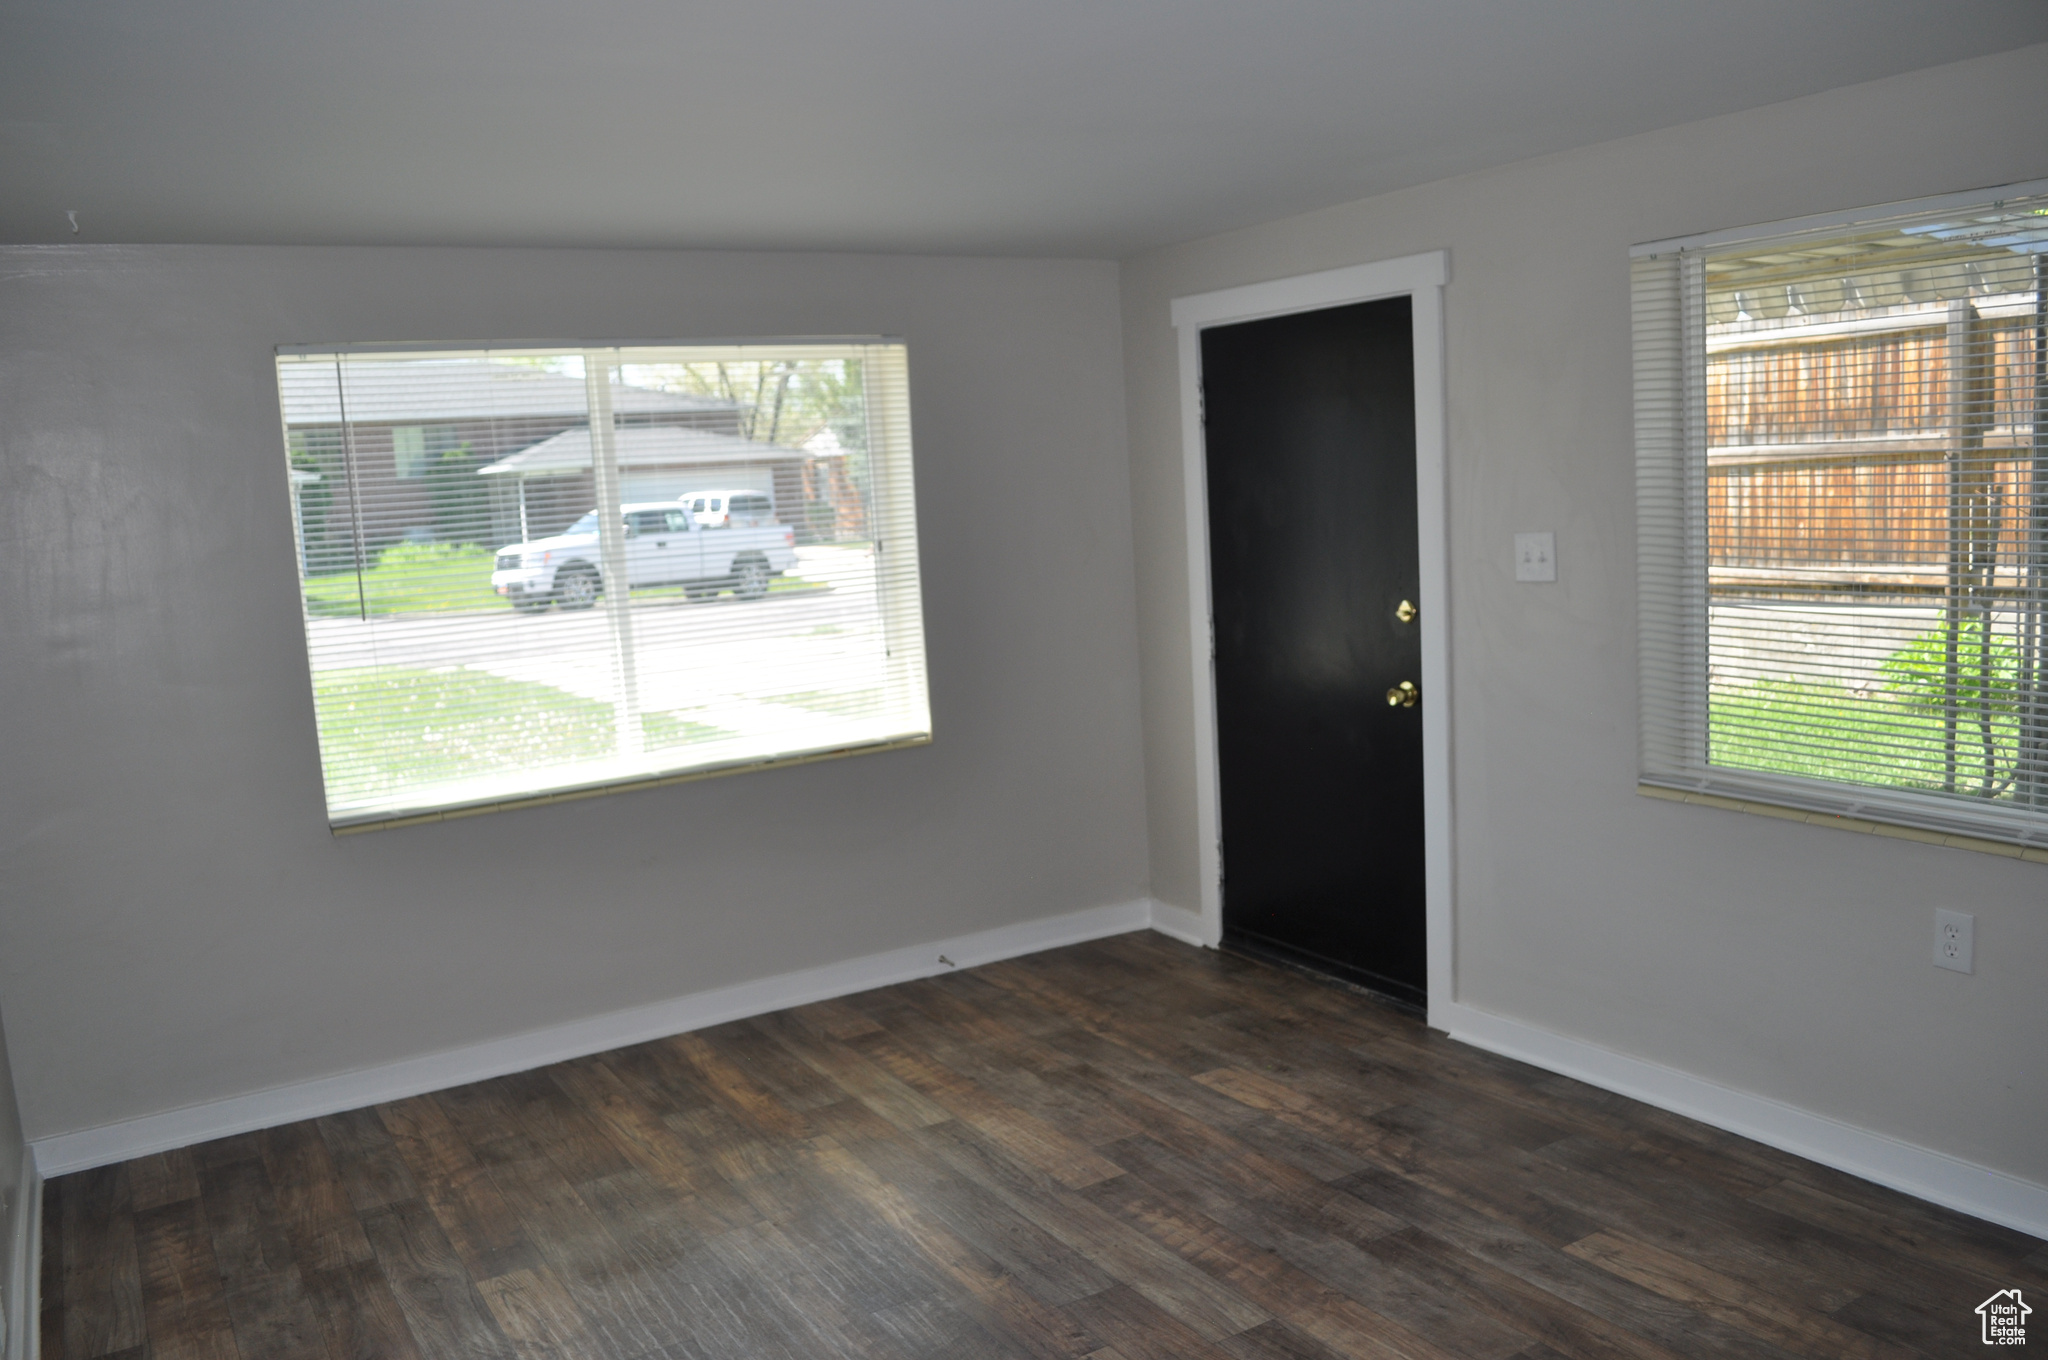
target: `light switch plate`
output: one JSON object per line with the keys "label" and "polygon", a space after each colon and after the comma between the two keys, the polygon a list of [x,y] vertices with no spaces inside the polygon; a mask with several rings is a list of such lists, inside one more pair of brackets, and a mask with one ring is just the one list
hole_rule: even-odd
{"label": "light switch plate", "polygon": [[1546,531],[1514,534],[1516,572],[1515,579],[1519,582],[1553,582],[1557,579],[1554,534]]}
{"label": "light switch plate", "polygon": [[1944,909],[1937,909],[1935,915],[1937,928],[1934,961],[1937,966],[1968,974],[1973,972],[1974,936],[1974,917],[1970,914]]}

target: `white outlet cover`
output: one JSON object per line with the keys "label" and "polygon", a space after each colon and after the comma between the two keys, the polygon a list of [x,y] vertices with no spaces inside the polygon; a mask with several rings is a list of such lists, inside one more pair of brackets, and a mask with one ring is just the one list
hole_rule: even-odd
{"label": "white outlet cover", "polygon": [[1515,578],[1518,582],[1553,582],[1557,580],[1554,535],[1551,531],[1518,533],[1514,534]]}
{"label": "white outlet cover", "polygon": [[1974,936],[1974,915],[1945,909],[1936,909],[1936,934],[1934,960],[1937,966],[1967,974],[1973,972]]}

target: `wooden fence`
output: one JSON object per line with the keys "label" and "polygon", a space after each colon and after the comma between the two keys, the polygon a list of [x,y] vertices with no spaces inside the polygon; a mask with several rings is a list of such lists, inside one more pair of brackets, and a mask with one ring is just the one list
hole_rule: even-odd
{"label": "wooden fence", "polygon": [[1826,585],[1830,573],[1856,589],[1944,590],[1951,564],[1983,585],[2016,580],[2024,564],[2034,497],[2037,340],[2030,318],[1974,322],[1958,332],[1966,350],[1953,354],[1947,328],[1929,328],[1794,346],[1734,350],[1710,356],[1708,367],[1708,525],[1710,560],[1724,584],[1769,589],[1774,576],[1805,590]]}

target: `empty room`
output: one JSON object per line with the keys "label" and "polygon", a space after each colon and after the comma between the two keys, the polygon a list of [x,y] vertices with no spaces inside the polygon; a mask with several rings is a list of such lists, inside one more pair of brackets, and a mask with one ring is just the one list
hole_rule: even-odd
{"label": "empty room", "polygon": [[1044,5],[256,4],[249,0],[3,0],[0,22],[0,1360],[811,1360],[1635,1360],[1959,1356],[2047,1338],[2048,1091],[2048,8],[2036,0]]}

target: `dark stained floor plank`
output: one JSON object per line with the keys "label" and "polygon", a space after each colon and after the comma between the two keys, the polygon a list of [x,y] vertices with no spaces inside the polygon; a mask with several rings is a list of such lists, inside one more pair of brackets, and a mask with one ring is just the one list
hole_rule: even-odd
{"label": "dark stained floor plank", "polygon": [[1372,1170],[1353,1177],[1346,1188],[1373,1200],[1377,1206],[1428,1226],[1429,1232],[1462,1256],[1492,1267],[1501,1280],[1544,1292],[1620,1329],[1650,1341],[1663,1351],[1683,1356],[1750,1357],[1780,1356],[1784,1353],[1700,1312],[1611,1275],[1518,1228],[1505,1217],[1497,1218],[1396,1174]]}
{"label": "dark stained floor plank", "polygon": [[1006,1159],[1000,1151],[948,1125],[922,1132],[917,1141],[928,1151],[982,1184],[1017,1213],[1077,1254],[1086,1256],[1117,1280],[1197,1334],[1212,1340],[1257,1326],[1271,1316],[1262,1307],[1218,1284],[1173,1253],[1087,1198]]}
{"label": "dark stained floor plank", "polygon": [[[1365,1250],[1349,1231],[1335,1230],[1323,1206],[1342,1195],[1326,1190],[1320,1202],[1305,1207],[1245,1196],[1228,1182],[1205,1180],[1201,1168],[1144,1140],[1133,1140],[1117,1147],[1118,1159],[1152,1190],[1181,1205],[1193,1209],[1254,1247],[1268,1252],[1364,1306],[1470,1360],[1503,1360],[1536,1338],[1471,1308],[1458,1294],[1442,1295],[1398,1266]],[[1379,1234],[1368,1230],[1362,1235],[1367,1242]]]}
{"label": "dark stained floor plank", "polygon": [[199,1194],[195,1163],[190,1148],[185,1148],[138,1158],[126,1164],[132,1189],[134,1212],[141,1213],[173,1203],[196,1199]]}
{"label": "dark stained floor plank", "polygon": [[1063,1312],[1034,1296],[995,1262],[976,1250],[931,1216],[919,1213],[914,1202],[837,1146],[820,1148],[820,1164],[919,1251],[995,1329],[1009,1336],[1027,1353],[1043,1360],[1081,1360],[1097,1348],[1088,1334]]}
{"label": "dark stained floor plank", "polygon": [[992,1095],[1034,1115],[1073,1139],[1095,1147],[1140,1133],[1142,1128],[1119,1114],[1048,1080],[1049,1075],[1075,1066],[1078,1060],[1035,1040],[969,1004],[955,994],[926,982],[855,997],[856,1003],[879,997],[875,1014],[887,1021],[846,1039],[849,1044],[864,1051],[877,1046],[924,1055]]}
{"label": "dark stained floor plank", "polygon": [[1603,1230],[1569,1246],[1566,1254],[1597,1265],[1613,1274],[1794,1353],[1816,1352],[1853,1360],[1910,1360],[1910,1352],[1859,1332],[1835,1319],[1773,1296],[1669,1252]]}
{"label": "dark stained floor plank", "polygon": [[1360,1249],[1434,1288],[1440,1298],[1453,1299],[1511,1329],[1538,1337],[1538,1341],[1518,1354],[1524,1357],[1549,1344],[1580,1360],[1673,1360],[1674,1353],[1649,1339],[1434,1237],[1419,1227],[1364,1240]]}
{"label": "dark stained floor plank", "polygon": [[916,1129],[947,1120],[949,1112],[856,1049],[834,1039],[816,1036],[787,1014],[776,1014],[753,1021],[751,1026],[772,1039],[821,1078],[830,1081],[900,1129]]}
{"label": "dark stained floor plank", "polygon": [[[238,1348],[244,1356],[288,1355],[314,1357],[328,1355],[324,1333],[304,1288],[291,1235],[281,1216],[254,1137],[246,1141],[224,1140],[212,1147],[216,1155],[200,1158],[201,1203]],[[228,1159],[230,1150],[243,1155]]]}
{"label": "dark stained floor plank", "polygon": [[1903,1346],[1910,1347],[1929,1357],[1959,1354],[1956,1341],[1957,1329],[1953,1315],[1942,1315],[1895,1295],[1873,1295],[1854,1299],[1831,1314],[1835,1319],[1864,1333]]}
{"label": "dark stained floor plank", "polygon": [[261,1151],[259,1133],[249,1132],[210,1140],[193,1145],[187,1149],[196,1171],[200,1173],[233,1163],[260,1159]]}
{"label": "dark stained floor plank", "polygon": [[[146,1344],[142,1287],[129,1180],[126,1167],[116,1166],[81,1173],[62,1197],[60,1227],[64,1230],[58,1257],[62,1264],[61,1301],[66,1313],[64,1360],[95,1360]],[[94,1308],[80,1307],[85,1300],[93,1300]]]}
{"label": "dark stained floor plank", "polygon": [[415,1200],[383,1206],[365,1215],[362,1225],[423,1360],[514,1360],[516,1355],[427,1205]]}
{"label": "dark stained floor plank", "polygon": [[631,1159],[605,1132],[596,1116],[557,1083],[553,1069],[545,1068],[500,1079],[511,1094],[514,1123],[558,1166],[573,1185],[600,1179],[631,1168]]}
{"label": "dark stained floor plank", "polygon": [[[815,1190],[806,1173],[807,1160],[800,1150],[806,1146],[807,1138],[781,1138],[764,1133],[721,1101],[664,1122],[704,1150],[709,1166],[744,1201],[745,1213],[733,1212],[749,1222],[780,1221],[805,1211]],[[817,1134],[821,1118],[840,1118],[815,1110],[802,1118],[807,1134]],[[849,1098],[846,1104],[859,1107],[866,1119],[879,1120],[863,1103]]]}
{"label": "dark stained floor plank", "polygon": [[678,1191],[688,1214],[704,1231],[715,1232],[758,1222],[758,1215],[689,1139],[680,1135],[639,1099],[634,1088],[607,1063],[562,1064],[550,1072],[559,1086],[596,1116],[605,1133],[635,1167],[661,1184]]}
{"label": "dark stained floor plank", "polygon": [[956,1118],[1020,1162],[1044,1172],[1068,1188],[1078,1188],[1118,1174],[1119,1167],[1097,1154],[1086,1142],[1070,1136],[1037,1115],[1001,1099],[941,1064],[882,1038],[871,1042],[865,1048],[879,1066],[928,1098],[948,1117]]}
{"label": "dark stained floor plank", "polygon": [[363,1109],[313,1120],[330,1152],[330,1161],[358,1215],[389,1205],[419,1199],[419,1192],[394,1140],[375,1109]]}
{"label": "dark stained floor plank", "polygon": [[303,1278],[306,1294],[326,1336],[328,1353],[336,1360],[422,1360],[409,1325],[380,1266],[372,1261],[351,1263],[332,1270],[307,1273]]}
{"label": "dark stained floor plank", "polygon": [[196,1195],[163,1203],[136,1215],[136,1235],[145,1329],[151,1354],[164,1360],[237,1360],[240,1355],[202,1208]]}
{"label": "dark stained floor plank", "polygon": [[1228,1354],[1154,1305],[1149,1299],[1127,1286],[1119,1285],[1068,1305],[1070,1314],[1118,1356],[1134,1360],[1228,1360]]}
{"label": "dark stained floor plank", "polygon": [[1095,1198],[1127,1221],[1292,1328],[1342,1354],[1398,1357],[1402,1360],[1449,1360],[1456,1353],[1328,1286],[1274,1252],[1263,1250],[1231,1233],[1205,1216],[1163,1199],[1133,1176],[1092,1188]]}
{"label": "dark stained floor plank", "polygon": [[1881,1207],[1852,1201],[1802,1180],[1785,1179],[1749,1196],[1750,1202],[1844,1237],[1879,1243],[1893,1251],[1944,1267],[1965,1271],[2000,1288],[2019,1287],[2048,1293],[2048,1261],[2036,1261],[2021,1253],[2032,1249],[2033,1240],[1995,1225],[1962,1219],[1902,1197]]}
{"label": "dark stained floor plank", "polygon": [[437,1100],[424,1097],[379,1106],[378,1114],[398,1154],[448,1242],[474,1278],[479,1279],[537,1264],[520,1215],[507,1201]]}
{"label": "dark stained floor plank", "polygon": [[639,1277],[616,1237],[553,1163],[542,1157],[503,1162],[492,1168],[491,1176],[509,1201],[519,1205],[523,1223],[546,1264],[576,1302],[589,1331],[599,1341],[595,1355],[640,1357],[677,1339],[664,1328],[656,1331],[649,1321],[666,1311]]}
{"label": "dark stained floor plank", "polygon": [[849,1149],[884,1180],[906,1194],[953,1233],[1015,1277],[1034,1296],[1058,1306],[1114,1286],[1116,1278],[1090,1256],[1077,1252],[1024,1216],[1012,1212],[996,1192],[928,1155],[922,1148],[901,1138],[866,1140]]}
{"label": "dark stained floor plank", "polygon": [[[1631,1199],[1638,1235],[1764,1290],[1780,1292],[1803,1283],[1812,1306],[1830,1307],[1838,1288],[1861,1293],[1902,1287],[1921,1300],[1972,1309],[1987,1293],[2007,1282],[1976,1276],[1953,1261],[1933,1261],[1900,1252],[1884,1242],[1844,1234],[1797,1219],[1622,1150],[1599,1149],[1595,1155],[1567,1140],[1534,1158],[1530,1174],[1555,1174],[1552,1168],[1561,1163],[1622,1188]],[[1675,1232],[1669,1225],[1674,1214],[1688,1226]],[[1589,1182],[1574,1178],[1575,1187]]]}
{"label": "dark stained floor plank", "polygon": [[[437,1104],[480,1163],[490,1163],[535,1153],[518,1122],[512,1094],[504,1083],[488,1081],[433,1092],[430,1098]],[[644,1052],[644,1047],[627,1052]]]}
{"label": "dark stained floor plank", "polygon": [[1354,1149],[1221,1095],[1187,1076],[1147,1070],[1107,1043],[1083,1037],[1080,1043],[1094,1055],[1091,1063],[1054,1079],[1114,1108],[1143,1126],[1146,1137],[1189,1154],[1234,1163],[1255,1175],[1303,1189],[1336,1181],[1368,1164]]}
{"label": "dark stained floor plank", "polygon": [[721,1235],[711,1246],[737,1271],[743,1273],[767,1299],[778,1314],[800,1322],[803,1332],[816,1339],[809,1353],[884,1357],[888,1360],[908,1360],[908,1354],[888,1331],[873,1321],[853,1278],[842,1269],[819,1268],[833,1264],[803,1250],[779,1225],[766,1224]]}
{"label": "dark stained floor plank", "polygon": [[836,1356],[889,1360],[1791,1360],[1915,1360],[1976,1350],[1974,1304],[1998,1287],[2048,1292],[2048,1245],[1583,1084],[1456,1043],[1354,990],[1141,932],[823,1002],[429,1095],[229,1138],[55,1179],[46,1184],[40,1320],[43,1360],[811,1360]]}
{"label": "dark stained floor plank", "polygon": [[1015,1341],[982,1325],[967,1307],[931,1299],[922,1299],[877,1312],[873,1317],[904,1353],[920,1360],[940,1360],[944,1357],[966,1356],[982,1360],[1022,1360],[1029,1355]]}
{"label": "dark stained floor plank", "polygon": [[522,1268],[478,1282],[478,1287],[492,1315],[521,1360],[571,1360],[594,1352],[597,1345],[573,1296],[544,1264],[529,1268]]}
{"label": "dark stained floor plank", "polygon": [[280,1215],[292,1239],[296,1263],[303,1271],[328,1271],[371,1260],[372,1253],[354,1209],[333,1168],[328,1149],[318,1130],[306,1122],[263,1131],[258,1137],[265,1173]]}
{"label": "dark stained floor plank", "polygon": [[739,1055],[728,1055],[713,1044],[710,1032],[679,1035],[666,1044],[695,1068],[706,1091],[741,1121],[767,1137],[798,1138],[808,1137],[812,1130],[800,1112],[782,1101],[777,1094],[751,1075]]}
{"label": "dark stained floor plank", "polygon": [[1336,1353],[1279,1321],[1275,1320],[1217,1343],[1218,1349],[1235,1360],[1341,1360]]}

